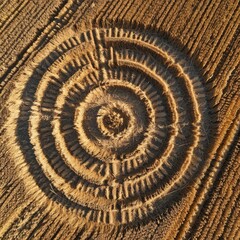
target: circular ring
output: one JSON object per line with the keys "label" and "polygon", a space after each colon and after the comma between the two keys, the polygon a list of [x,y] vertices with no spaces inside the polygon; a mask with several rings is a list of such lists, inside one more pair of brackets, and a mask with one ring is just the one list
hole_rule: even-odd
{"label": "circular ring", "polygon": [[[76,210],[74,214],[89,221],[111,224],[127,224],[143,220],[155,211],[154,206],[168,195],[188,182],[195,174],[201,161],[202,151],[207,133],[203,130],[206,125],[206,104],[204,88],[196,71],[186,58],[166,41],[157,35],[143,32],[115,28],[101,29],[96,28],[80,34],[73,33],[66,39],[58,37],[41,50],[35,58],[35,65],[29,65],[21,78],[24,83],[14,89],[9,99],[21,95],[21,101],[14,104],[13,108],[18,112],[16,131],[16,141],[21,150],[23,160],[28,168],[37,170],[31,172],[38,187],[45,192],[47,198],[60,203],[68,208]],[[8,119],[8,124],[12,124],[16,117],[12,112]],[[49,187],[53,187],[58,196],[53,197]]]}

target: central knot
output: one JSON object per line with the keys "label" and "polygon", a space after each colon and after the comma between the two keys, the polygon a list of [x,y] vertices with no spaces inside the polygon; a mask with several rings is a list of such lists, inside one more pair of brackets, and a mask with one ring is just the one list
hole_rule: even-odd
{"label": "central knot", "polygon": [[99,110],[98,115],[98,125],[100,129],[104,135],[110,136],[114,135],[114,136],[127,129],[129,121],[129,117],[127,113],[121,109],[120,109],[116,107],[103,107]]}
{"label": "central knot", "polygon": [[118,133],[124,130],[127,126],[126,117],[127,119],[127,117],[122,111],[115,108],[113,109],[111,109],[108,114],[106,114],[103,118],[103,122],[104,126],[110,130],[111,130],[116,133]]}

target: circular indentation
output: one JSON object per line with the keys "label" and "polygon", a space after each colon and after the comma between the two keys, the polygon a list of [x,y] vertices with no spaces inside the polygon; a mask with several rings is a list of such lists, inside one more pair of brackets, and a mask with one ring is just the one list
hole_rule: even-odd
{"label": "circular indentation", "polygon": [[108,108],[110,107],[106,108],[101,108],[98,113],[98,117],[99,127],[102,131],[104,133],[107,135],[109,134],[114,136],[121,132],[127,128],[129,123],[129,117],[127,113],[121,110],[123,109],[116,107]]}
{"label": "circular indentation", "polygon": [[[142,221],[158,210],[157,205],[169,194],[187,184],[193,178],[199,167],[208,132],[206,130],[207,123],[205,93],[197,72],[182,53],[178,52],[171,44],[156,34],[115,28],[90,30],[84,33],[70,33],[54,39],[39,52],[20,77],[22,83],[14,89],[9,99],[13,110],[8,119],[7,125],[16,126],[14,138],[22,156],[21,169],[31,172],[28,181],[34,181],[43,192],[48,200],[59,202],[61,206],[74,210],[71,214],[89,221],[111,224],[127,224]],[[21,99],[14,103],[13,99]]]}

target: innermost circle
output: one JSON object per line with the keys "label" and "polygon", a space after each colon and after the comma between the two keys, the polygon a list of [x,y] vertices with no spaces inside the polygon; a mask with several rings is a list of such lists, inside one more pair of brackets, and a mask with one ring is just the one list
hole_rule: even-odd
{"label": "innermost circle", "polygon": [[100,121],[98,121],[100,130],[106,135],[116,135],[128,128],[129,122],[129,117],[127,113],[121,109],[116,107],[110,107],[112,108],[104,107],[99,110],[98,117]]}
{"label": "innermost circle", "polygon": [[108,114],[106,114],[103,118],[103,123],[106,128],[113,131],[114,133],[118,133],[122,131],[127,128],[128,120],[126,114],[119,109],[114,108],[110,110]]}

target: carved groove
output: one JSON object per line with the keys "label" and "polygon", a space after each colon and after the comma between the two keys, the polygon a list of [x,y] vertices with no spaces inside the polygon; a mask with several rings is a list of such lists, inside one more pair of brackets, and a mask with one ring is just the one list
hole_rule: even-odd
{"label": "carved groove", "polygon": [[[191,182],[203,161],[203,153],[208,135],[208,125],[207,108],[204,89],[197,72],[187,59],[165,40],[155,34],[115,28],[101,28],[82,33],[71,32],[67,35],[58,36],[39,53],[32,65],[28,65],[20,80],[25,84],[19,84],[14,90],[11,96],[19,96],[20,101],[11,106],[15,110],[9,116],[6,126],[16,126],[14,139],[17,151],[20,155],[17,162],[23,170],[31,175],[26,181],[34,181],[47,198],[73,210],[77,216],[88,221],[110,224],[124,224],[140,222],[152,215],[156,211],[155,206],[171,193]],[[11,136],[10,130],[5,134]]]}

